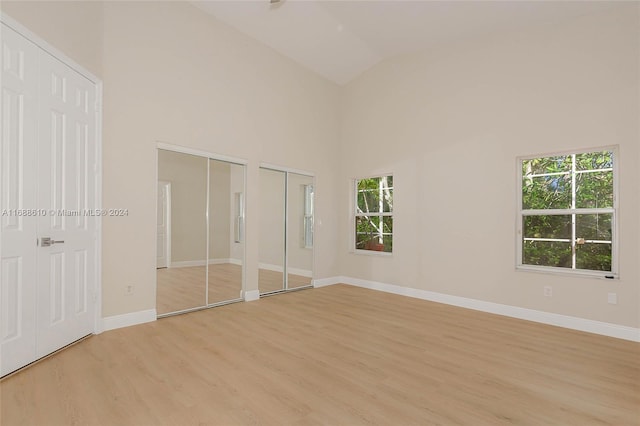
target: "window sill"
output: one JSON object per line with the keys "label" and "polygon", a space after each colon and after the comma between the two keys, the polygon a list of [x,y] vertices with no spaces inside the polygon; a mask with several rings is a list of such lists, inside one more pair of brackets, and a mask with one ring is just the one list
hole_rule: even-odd
{"label": "window sill", "polygon": [[563,276],[570,276],[584,278],[592,278],[613,281],[619,280],[619,277],[617,273],[601,271],[573,270],[564,268],[544,267],[529,265],[516,265],[516,271],[525,272],[530,272]]}

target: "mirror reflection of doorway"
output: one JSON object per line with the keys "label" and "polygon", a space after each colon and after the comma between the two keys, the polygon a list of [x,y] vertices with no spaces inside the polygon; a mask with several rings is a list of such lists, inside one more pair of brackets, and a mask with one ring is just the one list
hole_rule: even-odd
{"label": "mirror reflection of doorway", "polygon": [[171,262],[171,242],[170,238],[171,232],[170,208],[171,204],[171,182],[158,181],[157,220],[157,257],[156,268],[167,268]]}
{"label": "mirror reflection of doorway", "polygon": [[164,149],[158,149],[158,160],[157,269],[157,313],[159,317],[242,300],[244,251],[243,231],[244,221],[244,202],[238,204],[236,198],[244,199],[245,165],[209,158],[205,155],[197,155]]}

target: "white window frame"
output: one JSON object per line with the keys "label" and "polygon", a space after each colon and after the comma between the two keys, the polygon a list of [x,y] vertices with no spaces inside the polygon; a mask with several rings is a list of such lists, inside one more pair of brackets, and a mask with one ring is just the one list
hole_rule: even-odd
{"label": "white window frame", "polygon": [[303,233],[303,247],[309,249],[313,249],[313,224],[314,202],[315,193],[314,192],[314,184],[309,184],[304,186],[304,200]]}
{"label": "white window frame", "polygon": [[[618,189],[619,161],[618,146],[606,146],[590,148],[523,156],[517,158],[517,181],[516,254],[516,269],[518,270],[594,277],[612,279],[618,279],[618,248],[619,244],[618,231]],[[601,151],[611,151],[613,155],[613,208],[575,208],[575,204],[569,209],[526,210],[522,208],[523,161],[540,158],[580,154]],[[533,265],[523,264],[522,260],[523,254],[523,218],[530,215],[572,215],[572,239],[537,239],[542,240],[564,242],[571,242],[574,255],[572,261],[572,268]],[[612,248],[611,271],[604,271],[575,269],[575,252],[574,248],[576,244],[575,231],[575,215],[599,214],[612,214]],[[575,162],[572,172],[572,190],[575,194]],[[584,241],[588,243],[593,241]]]}
{"label": "white window frame", "polygon": [[[369,216],[382,217],[386,216],[394,218],[394,208],[392,204],[390,212],[358,213],[358,181],[366,179],[378,179],[386,177],[394,177],[393,173],[385,173],[376,175],[354,178],[352,181],[352,209],[350,233],[351,234],[350,243],[350,251],[354,253],[377,256],[393,256],[393,248],[391,252],[360,249],[356,247],[356,238],[355,234],[357,219],[357,217],[365,217]],[[393,239],[394,234],[392,231],[391,238]],[[395,180],[392,189],[395,187]]]}
{"label": "white window frame", "polygon": [[244,207],[245,203],[244,198],[244,192],[235,192],[234,197],[234,213],[235,217],[234,226],[234,243],[242,243],[244,239],[245,208]]}

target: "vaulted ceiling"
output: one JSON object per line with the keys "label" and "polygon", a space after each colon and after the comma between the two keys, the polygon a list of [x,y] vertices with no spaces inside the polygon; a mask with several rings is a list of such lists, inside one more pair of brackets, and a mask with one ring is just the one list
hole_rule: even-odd
{"label": "vaulted ceiling", "polygon": [[257,1],[238,0],[234,1],[192,1],[196,6],[317,73],[338,84],[345,84],[385,58],[431,48],[438,45],[500,32],[516,30],[523,27],[547,24],[613,7],[620,3],[597,1],[423,1],[369,1],[365,0],[335,1],[283,0],[273,5],[267,0]]}

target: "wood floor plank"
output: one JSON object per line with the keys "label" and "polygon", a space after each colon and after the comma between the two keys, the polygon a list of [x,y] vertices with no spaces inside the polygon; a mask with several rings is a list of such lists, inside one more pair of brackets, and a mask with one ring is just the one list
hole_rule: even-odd
{"label": "wood floor plank", "polygon": [[499,425],[640,425],[640,344],[343,285],[303,291],[166,318],[153,323],[106,332],[90,338],[0,382],[0,422],[1,426],[26,425]]}

